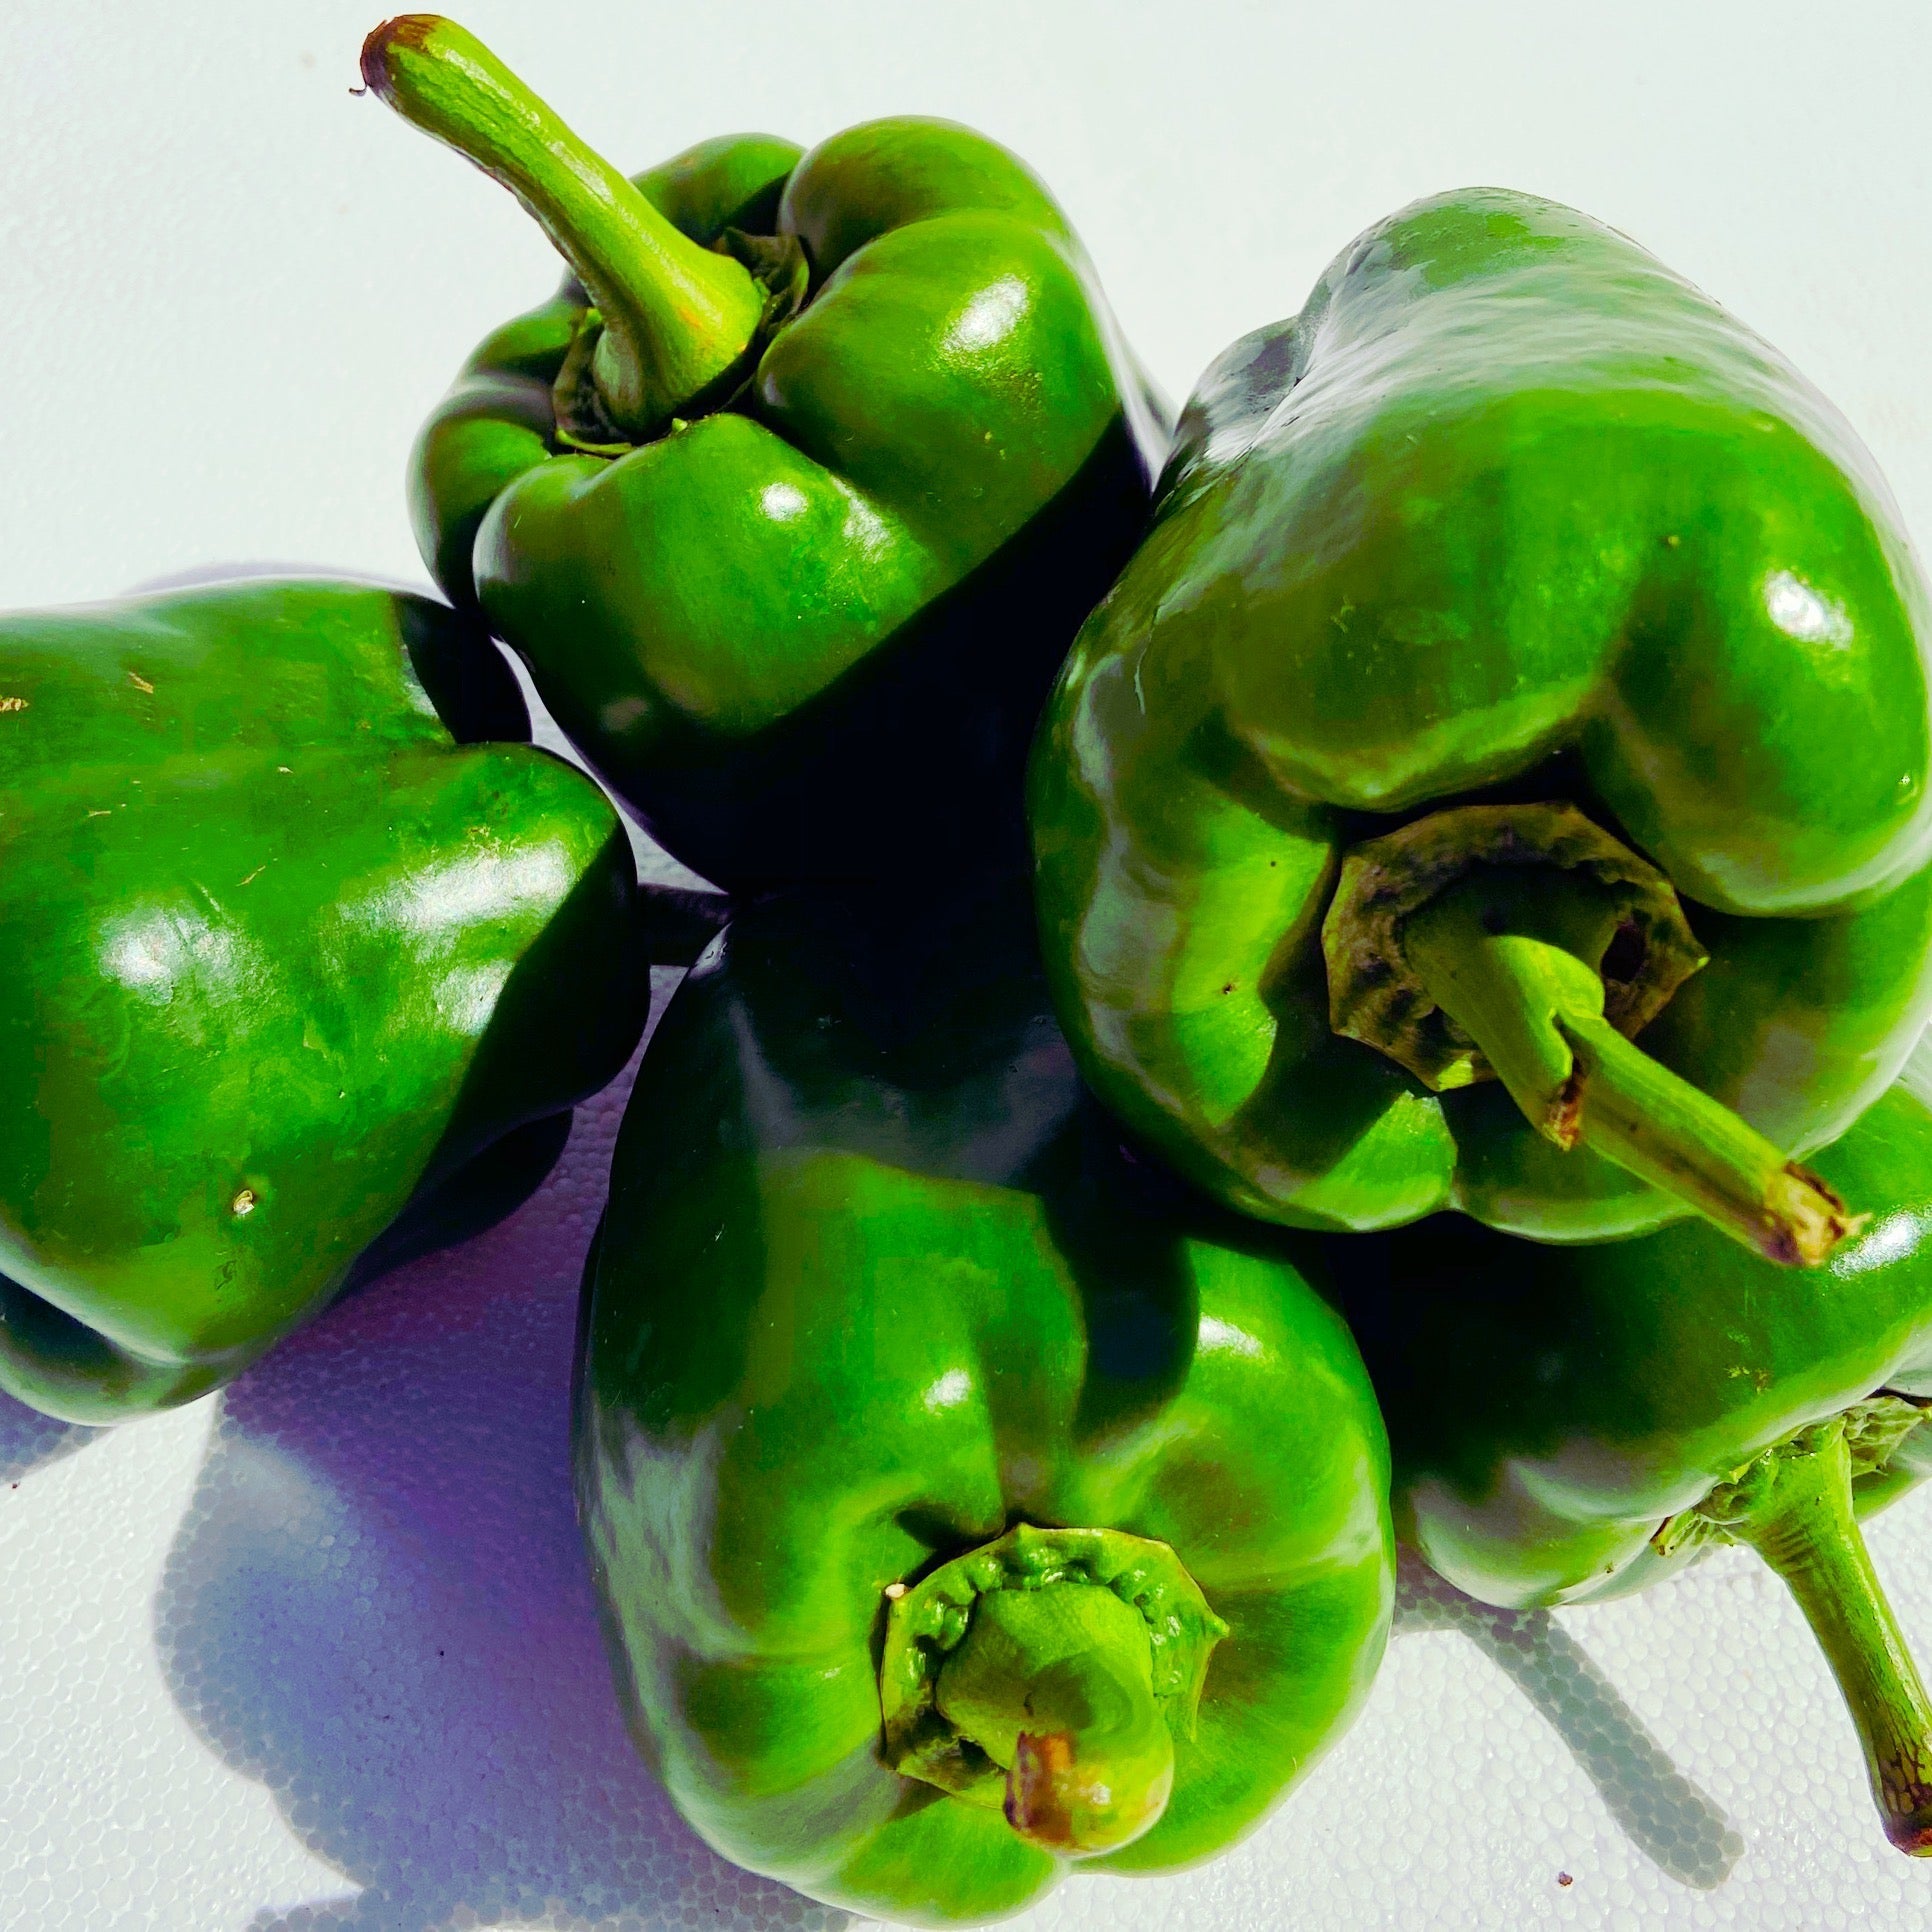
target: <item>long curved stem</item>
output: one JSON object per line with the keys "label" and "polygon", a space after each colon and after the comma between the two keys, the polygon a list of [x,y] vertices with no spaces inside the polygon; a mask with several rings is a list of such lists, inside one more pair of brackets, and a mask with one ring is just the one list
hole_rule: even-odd
{"label": "long curved stem", "polygon": [[1779,1575],[1800,1605],[1836,1677],[1860,1737],[1874,1797],[1891,1844],[1913,1856],[1932,1855],[1932,1705],[1873,1568],[1853,1508],[1849,1454],[1842,1427],[1804,1453],[1778,1456],[1767,1502],[1730,1528]]}
{"label": "long curved stem", "polygon": [[1834,1192],[1726,1107],[1656,1062],[1604,1020],[1604,986],[1595,962],[1603,948],[1601,901],[1555,876],[1494,882],[1474,879],[1452,888],[1411,915],[1402,929],[1403,953],[1429,994],[1479,1048],[1533,1127],[1558,1147],[1587,1146],[1688,1204],[1736,1239],[1778,1264],[1817,1266],[1856,1225]]}
{"label": "long curved stem", "polygon": [[596,305],[604,329],[591,365],[600,400],[614,428],[640,441],[733,375],[748,353],[763,317],[766,296],[754,278],[736,259],[701,248],[677,231],[625,176],[588,146],[482,44],[456,23],[435,15],[405,15],[382,23],[365,40],[360,64],[368,87],[413,125],[456,150],[513,192],[553,241]]}

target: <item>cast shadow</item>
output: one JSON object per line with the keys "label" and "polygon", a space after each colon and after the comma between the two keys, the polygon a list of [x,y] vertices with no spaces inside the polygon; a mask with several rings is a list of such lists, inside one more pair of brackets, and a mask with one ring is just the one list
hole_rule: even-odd
{"label": "cast shadow", "polygon": [[572,1509],[568,1425],[578,1274],[602,1198],[625,1082],[583,1108],[559,1169],[518,1214],[463,1247],[417,1261],[361,1290],[233,1384],[156,1601],[159,1650],[177,1703],[223,1760],[269,1788],[297,1838],[361,1889],[359,1895],[258,1917],[251,1932],[325,1927],[398,1932],[529,1919],[563,1927],[836,1927],[846,1918],[726,1864],[684,1827],[631,1745],[619,1713]]}
{"label": "cast shadow", "polygon": [[78,1451],[102,1432],[98,1428],[51,1418],[0,1391],[0,1484],[15,1485],[33,1470]]}
{"label": "cast shadow", "polygon": [[1552,1727],[1596,1788],[1624,1834],[1668,1876],[1696,1890],[1713,1890],[1726,1880],[1745,1847],[1722,1809],[1683,1775],[1575,1639],[1545,1610],[1513,1611],[1485,1605],[1456,1590],[1404,1547],[1400,1555],[1394,1633],[1457,1629],[1503,1669]]}

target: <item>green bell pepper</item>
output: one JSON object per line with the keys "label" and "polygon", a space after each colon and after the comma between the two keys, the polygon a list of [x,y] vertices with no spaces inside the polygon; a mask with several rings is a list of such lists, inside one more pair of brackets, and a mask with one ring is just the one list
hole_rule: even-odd
{"label": "green bell pepper", "polygon": [[1790,1157],[1833,1140],[1888,1087],[1932,1007],[1932,723],[1926,669],[1932,602],[1888,492],[1849,426],[1764,342],[1625,238],[1555,203],[1480,189],[1421,202],[1367,232],[1330,266],[1301,316],[1241,341],[1210,369],[1186,409],[1148,540],[1082,633],[1043,722],[1031,793],[1045,947],[1071,1040],[1088,1076],[1127,1121],[1221,1199],[1277,1222],[1354,1231],[1391,1227],[1448,1207],[1540,1241],[1623,1237],[1698,1210],[1774,1259],[1815,1263],[1846,1231],[1844,1208]]}
{"label": "green bell pepper", "polygon": [[1336,1244],[1334,1289],[1360,1340],[1391,1428],[1398,1530],[1450,1582],[1483,1601],[1516,1607],[1584,1602],[1649,1586],[1720,1542],[1749,1544],[1792,1589],[1836,1675],[1862,1741],[1871,1783],[1890,1841],[1909,1854],[1932,1853],[1932,1708],[1862,1542],[1856,1519],[1904,1492],[1932,1468],[1932,1060],[1924,1057],[1818,1163],[1829,1180],[1871,1204],[1877,1218],[1824,1269],[1787,1278],[1698,1222],[1630,1241],[1562,1251],[1513,1241],[1462,1222]]}
{"label": "green bell pepper", "polygon": [[675,995],[646,1056],[615,1155],[611,1201],[586,1274],[577,1427],[580,1510],[631,1725],[684,1816],[723,1854],[828,1902],[915,1923],[975,1922],[1020,1909],[1069,1870],[1168,1871],[1223,1848],[1255,1823],[1348,1723],[1380,1659],[1393,1595],[1382,1427],[1348,1332],[1266,1231],[1227,1215],[1120,1148],[1114,1127],[1080,1089],[1040,980],[1023,879],[922,911],[825,895],[777,900],[738,915]]}
{"label": "green bell pepper", "polygon": [[591,151],[460,26],[412,15],[377,28],[362,54],[367,85],[400,113],[507,185],[542,226],[573,271],[557,298],[485,339],[423,431],[412,463],[411,500],[421,550],[441,586],[519,652],[560,726],[670,852],[721,887],[921,869],[941,857],[1023,851],[1021,776],[1033,722],[1071,638],[1138,538],[1166,423],[1116,333],[1066,217],[1022,163],[987,139],[945,122],[897,118],[849,129],[810,151],[768,135],[715,139],[629,181]]}
{"label": "green bell pepper", "polygon": [[480,632],[429,600],[366,586],[303,580],[247,582],[0,620],[0,1389],[58,1417],[105,1422],[186,1401],[226,1381],[356,1278],[497,1218],[533,1187],[561,1148],[570,1107],[621,1069],[644,1017],[630,846],[610,804],[582,773],[522,742],[529,721],[506,663]]}

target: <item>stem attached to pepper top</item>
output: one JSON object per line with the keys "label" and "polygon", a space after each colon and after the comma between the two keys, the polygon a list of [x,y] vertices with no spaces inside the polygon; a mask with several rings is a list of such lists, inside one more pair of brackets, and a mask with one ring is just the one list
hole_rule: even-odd
{"label": "stem attached to pepper top", "polygon": [[734,258],[703,249],[676,230],[626,177],[592,150],[464,28],[437,15],[405,15],[379,25],[364,42],[360,66],[367,86],[413,125],[454,149],[512,191],[548,234],[598,309],[603,329],[592,360],[593,381],[612,427],[642,441],[737,376],[759,330],[767,297],[755,278]]}
{"label": "stem attached to pepper top", "polygon": [[1112,1852],[1157,1824],[1173,1790],[1176,1736],[1191,1738],[1211,1652],[1227,1631],[1175,1553],[1165,1544],[1111,1529],[1020,1526],[953,1559],[910,1586],[892,1584],[880,1668],[884,1758],[894,1769],[1002,1814],[1017,1835],[1060,1858]]}
{"label": "stem attached to pepper top", "polygon": [[1067,1581],[1036,1589],[989,1592],[976,1606],[967,1634],[940,1671],[936,1701],[938,1712],[1007,1770],[1003,1814],[1018,1835],[1062,1856],[1085,1856],[1119,1848],[1155,1824],[1171,1794],[1174,1770],[1173,1738],[1153,1693],[1149,1634],[1142,1614],[1109,1590]]}
{"label": "stem attached to pepper top", "polygon": [[1585,878],[1540,867],[1511,872],[1482,866],[1409,915],[1402,926],[1402,954],[1428,995],[1477,1047],[1536,1131],[1561,1148],[1583,1144],[1698,1210],[1720,1228],[1777,1264],[1817,1266],[1857,1224],[1832,1190],[1721,1104],[1650,1058],[1606,1020],[1600,962],[1618,927],[1616,902]]}
{"label": "stem attached to pepper top", "polygon": [[1733,1539],[1749,1543],[1786,1584],[1802,1609],[1836,1677],[1860,1736],[1876,1804],[1891,1844],[1913,1856],[1932,1855],[1932,1706],[1870,1561],[1854,1512],[1849,1451],[1842,1419],[1835,1418],[1764,1461],[1770,1480],[1763,1500],[1725,1528]]}

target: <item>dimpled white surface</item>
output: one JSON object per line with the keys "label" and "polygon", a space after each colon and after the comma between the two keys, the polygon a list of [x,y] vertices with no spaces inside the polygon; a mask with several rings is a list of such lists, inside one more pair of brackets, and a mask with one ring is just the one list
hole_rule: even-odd
{"label": "dimpled white surface", "polygon": [[[842,1918],[731,1869],[685,1832],[622,1736],[569,1508],[566,1415],[577,1273],[603,1188],[622,1087],[585,1108],[559,1173],[504,1227],[370,1286],[213,1401],[114,1435],[62,1428],[0,1402],[0,1932],[806,1927]],[[1129,334],[1176,395],[1226,340],[1293,309],[1331,252],[1414,194],[1479,179],[1555,193],[1631,231],[1767,332],[1838,401],[1873,445],[1918,532],[1932,531],[1932,424],[1923,372],[1932,166],[1920,97],[1932,33],[1921,5],[1313,6],[993,0],[971,7],[753,0],[500,0],[464,16],[617,158],[634,167],[716,130],[768,125],[807,140],[879,112],[951,113],[1010,140],[1055,184],[1091,246]],[[507,197],[349,91],[370,4],[123,3],[0,10],[0,605],[71,601],[244,558],[418,577],[397,483],[413,425],[477,336],[548,288],[553,262]],[[1387,1663],[1361,1721],[1266,1828],[1215,1866],[1173,1881],[1075,1880],[1020,1924],[1046,1927],[1822,1928],[1932,1923],[1932,1873],[1890,1853],[1871,1821],[1851,1732],[1793,1606],[1749,1558],[1726,1554],[1649,1597],[1552,1618],[1489,1613],[1409,1570]],[[1932,1659],[1932,1493],[1883,1517],[1870,1539],[1909,1636]]]}

